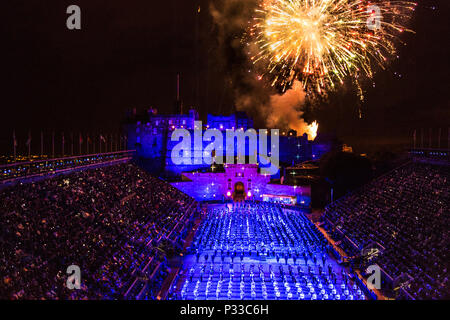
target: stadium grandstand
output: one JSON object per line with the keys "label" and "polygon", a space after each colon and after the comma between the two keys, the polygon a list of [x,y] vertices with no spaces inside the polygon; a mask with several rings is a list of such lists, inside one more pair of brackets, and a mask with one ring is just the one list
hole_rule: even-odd
{"label": "stadium grandstand", "polygon": [[349,262],[363,270],[369,265],[378,265],[384,274],[384,288],[388,289],[385,294],[399,298],[422,299],[449,299],[448,269],[449,265],[449,240],[450,168],[448,164],[425,161],[422,152],[420,158],[410,162],[382,176],[360,189],[331,204],[326,208],[321,225],[350,257]]}
{"label": "stadium grandstand", "polygon": [[[2,190],[1,199],[0,265],[1,275],[0,297],[4,299],[119,299],[136,290],[136,296],[152,299],[158,291],[167,273],[167,256],[170,251],[178,252],[198,206],[194,200],[167,184],[151,176],[131,163],[119,163],[57,175],[36,182],[20,183]],[[65,285],[66,268],[71,265],[81,266],[83,278],[81,290],[69,290]]]}

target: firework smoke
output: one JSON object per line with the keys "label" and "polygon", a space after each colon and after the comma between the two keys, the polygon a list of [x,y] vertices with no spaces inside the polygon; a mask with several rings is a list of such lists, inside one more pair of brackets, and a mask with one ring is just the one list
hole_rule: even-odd
{"label": "firework smoke", "polygon": [[[359,97],[364,100],[360,82],[361,78],[372,78],[376,67],[385,68],[389,57],[395,54],[396,35],[408,30],[403,26],[403,22],[409,18],[416,4],[412,2],[400,1],[329,0],[214,0],[211,5],[211,13],[218,27],[219,50],[224,53],[225,69],[229,71],[230,81],[234,90],[236,109],[246,111],[257,120],[262,118],[267,126],[283,129],[295,129],[301,134],[311,132],[315,127],[309,126],[301,119],[302,113],[301,108],[305,100],[305,89],[308,93],[308,98],[323,94],[343,84],[345,79],[350,78],[359,89]],[[371,28],[369,24],[373,19],[375,28]]]}
{"label": "firework smoke", "polygon": [[305,94],[300,82],[296,82],[292,89],[281,95],[258,76],[250,57],[257,52],[258,47],[251,43],[244,43],[242,40],[247,30],[251,25],[255,10],[258,6],[259,0],[214,0],[210,6],[210,11],[216,25],[219,51],[222,55],[222,62],[229,73],[229,79],[232,84],[236,108],[241,111],[245,111],[257,121],[255,122],[261,126],[275,127],[281,129],[294,129],[300,134],[307,133],[311,136],[311,128],[301,117],[303,113],[301,108],[305,100]]}
{"label": "firework smoke", "polygon": [[270,98],[270,103],[267,109],[268,113],[267,119],[267,123],[269,127],[291,128],[302,134],[306,132],[308,134],[308,126],[301,118],[303,112],[300,111],[305,99],[305,94],[302,85],[299,81],[296,81],[291,89],[281,95],[272,95]]}

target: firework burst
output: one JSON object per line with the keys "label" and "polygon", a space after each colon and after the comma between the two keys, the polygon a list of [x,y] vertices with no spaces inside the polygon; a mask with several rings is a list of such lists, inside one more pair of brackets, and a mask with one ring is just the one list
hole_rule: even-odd
{"label": "firework burst", "polygon": [[384,69],[390,56],[395,55],[395,45],[398,35],[406,31],[413,32],[403,27],[417,5],[413,2],[397,1],[335,0],[262,0],[256,12],[253,25],[250,30],[251,42],[256,45],[257,53],[251,57],[254,64],[262,64],[265,71],[259,77],[270,79],[271,85],[284,91],[291,86],[294,80],[301,80],[305,88],[319,93],[334,87],[339,83],[343,83],[344,78],[349,77],[359,83],[358,79],[362,77],[372,78],[375,65]]}

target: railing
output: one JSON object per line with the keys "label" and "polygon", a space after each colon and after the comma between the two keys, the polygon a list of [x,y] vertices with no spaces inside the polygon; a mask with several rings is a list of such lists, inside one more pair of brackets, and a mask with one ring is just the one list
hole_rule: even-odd
{"label": "railing", "polygon": [[148,288],[149,284],[150,286],[151,281],[157,274],[160,270],[162,264],[163,263],[159,262],[158,263],[153,271],[149,277],[149,281],[145,283],[145,284],[136,297],[137,300],[140,300],[145,293]]}
{"label": "railing", "polygon": [[[360,248],[346,235],[339,228],[335,228],[344,236],[344,240],[345,240],[355,248],[355,249],[360,250]],[[401,290],[407,298],[411,300],[415,300],[415,298],[404,288],[400,288],[400,292]],[[393,278],[382,268],[378,266],[385,277],[386,278],[391,282],[393,282]],[[383,249],[385,249],[382,245],[377,242],[374,242]],[[332,225],[334,225],[327,218],[326,220]],[[339,248],[345,252],[342,248],[338,245]],[[354,259],[356,257],[350,257],[350,259]],[[365,281],[363,282],[365,283],[366,279],[360,279]]]}
{"label": "railing", "polygon": [[160,291],[157,296],[157,300],[166,300],[170,290],[177,281],[179,280],[180,270],[181,269],[177,268],[175,269],[175,273],[170,280],[166,285],[164,283]]}
{"label": "railing", "polygon": [[448,149],[443,149],[423,148],[415,148],[417,149],[412,149],[408,150],[408,152],[413,159],[421,160],[438,161],[450,162],[450,150]]}
{"label": "railing", "polygon": [[121,161],[131,159],[135,151],[136,150],[127,150],[123,151],[88,155],[50,159],[25,162],[14,163],[0,166],[0,184],[5,184],[18,180],[56,174],[76,169],[89,167],[104,163]]}
{"label": "railing", "polygon": [[[164,239],[169,239],[170,241],[170,236],[176,231],[178,226],[182,225],[184,226],[190,217],[194,214],[195,210],[195,202],[193,202],[187,209],[186,211],[175,225],[174,227],[159,236],[156,240],[156,246]],[[131,293],[139,282],[139,277],[135,277],[131,284],[126,291],[124,295],[124,299],[129,299]],[[150,257],[148,263],[144,267],[140,273],[146,273],[155,259],[155,257]],[[141,289],[136,297],[137,298],[141,297],[147,288],[147,284],[146,283],[142,289]],[[155,271],[159,269],[160,265],[159,263],[156,270],[152,272],[148,279],[149,283],[152,280],[156,273]],[[132,273],[132,276],[135,276],[139,268],[135,268]],[[152,240],[149,240],[146,245],[148,247]]]}
{"label": "railing", "polygon": [[[338,231],[344,238],[343,240],[347,242],[349,244],[355,249],[359,251],[361,250],[344,232],[337,227],[335,227],[335,224],[325,217],[325,219],[330,226],[334,227],[334,230]],[[412,294],[411,294],[404,288],[399,288],[407,298],[411,300],[415,300],[415,299]],[[387,273],[384,269],[379,266],[378,266],[385,277],[386,278],[387,278],[392,284],[393,280],[392,276]],[[380,247],[384,250],[385,250],[384,246],[383,246],[378,242],[373,242]],[[344,252],[346,251],[339,245],[337,243],[336,246],[342,250]],[[354,259],[357,257],[349,257],[348,254],[346,258],[350,259]],[[366,279],[360,279],[365,281],[364,282],[365,284]],[[329,233],[324,230],[327,234]],[[341,255],[341,258],[345,258],[343,257]]]}

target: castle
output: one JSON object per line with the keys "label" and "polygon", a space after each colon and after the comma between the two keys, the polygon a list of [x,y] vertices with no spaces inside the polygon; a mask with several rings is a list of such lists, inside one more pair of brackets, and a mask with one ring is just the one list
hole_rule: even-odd
{"label": "castle", "polygon": [[[195,127],[199,120],[199,113],[192,109],[186,114],[178,114],[164,115],[158,114],[156,109],[150,108],[145,114],[137,116],[136,112],[128,116],[128,122],[125,126],[128,136],[128,148],[136,151],[137,160],[149,171],[165,176],[178,177],[183,173],[190,172],[206,171],[210,169],[210,165],[202,163],[196,164],[194,157],[191,165],[174,164],[171,157],[172,151],[179,141],[171,141],[172,133],[177,129],[184,129],[190,132],[200,129],[204,131],[211,129],[216,129],[221,131],[241,129],[245,131],[253,128],[253,121],[243,112],[237,112],[230,115],[214,115],[208,114],[207,121],[201,128]],[[320,159],[322,155],[328,152],[335,147],[332,142],[317,138],[313,141],[309,140],[307,134],[299,136],[295,130],[286,131],[280,130],[279,135],[279,164],[283,168],[307,161]],[[204,149],[209,143],[204,141],[201,150],[196,150],[193,143],[190,154],[192,158]],[[249,140],[245,139],[245,156],[249,157]],[[275,178],[281,178],[282,174],[280,170],[271,177]],[[268,136],[268,145],[270,146],[272,138]],[[226,139],[223,140],[224,150],[227,143]]]}

